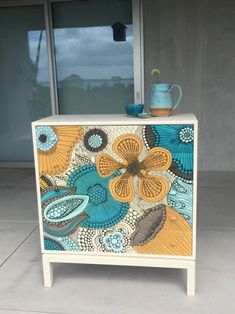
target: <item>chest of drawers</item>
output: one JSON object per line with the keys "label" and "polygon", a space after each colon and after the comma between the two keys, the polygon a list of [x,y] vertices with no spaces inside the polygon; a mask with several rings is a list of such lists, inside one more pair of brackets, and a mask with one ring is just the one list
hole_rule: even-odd
{"label": "chest of drawers", "polygon": [[52,286],[52,263],[79,263],[177,268],[187,269],[187,295],[195,295],[196,224],[197,155],[197,120],[192,113],[170,117],[142,119],[130,118],[123,115],[53,116],[32,123],[39,220],[44,279],[45,287]]}

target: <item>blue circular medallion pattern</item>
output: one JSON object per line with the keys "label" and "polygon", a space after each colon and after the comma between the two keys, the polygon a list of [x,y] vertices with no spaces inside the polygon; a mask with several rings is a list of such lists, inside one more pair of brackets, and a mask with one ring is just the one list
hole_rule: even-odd
{"label": "blue circular medallion pattern", "polygon": [[116,224],[125,216],[127,212],[129,207],[129,203],[122,203],[114,199],[111,194],[109,190],[109,184],[110,180],[119,175],[120,175],[120,171],[115,172],[111,177],[105,178],[100,177],[96,169],[96,164],[87,164],[80,167],[74,172],[69,176],[67,183],[68,187],[76,187],[76,193],[79,194],[86,195],[89,197],[89,201],[84,211],[88,214],[88,218],[82,222],[82,227],[100,229],[104,228],[108,228]]}
{"label": "blue circular medallion pattern", "polygon": [[48,152],[49,151],[55,146],[58,141],[58,137],[52,127],[46,126],[38,126],[40,127],[36,127],[36,140],[37,148],[42,151],[44,152]]}
{"label": "blue circular medallion pattern", "polygon": [[107,146],[108,140],[107,134],[102,130],[97,128],[93,128],[95,129],[91,129],[85,134],[84,139],[84,146],[85,146],[87,150],[94,152],[98,152],[102,150]]}
{"label": "blue circular medallion pattern", "polygon": [[120,252],[122,251],[124,247],[123,246],[123,235],[120,231],[116,231],[111,234],[104,236],[102,240],[104,245],[111,249],[114,252]]}
{"label": "blue circular medallion pattern", "polygon": [[181,142],[185,143],[189,143],[193,141],[194,137],[194,133],[192,127],[188,127],[188,126],[186,127],[181,129],[179,135],[179,139],[180,137]]}
{"label": "blue circular medallion pattern", "polygon": [[98,148],[100,145],[101,147],[101,145],[103,141],[100,135],[96,134],[93,135],[89,137],[91,138],[88,138],[88,143],[91,147],[96,148]]}
{"label": "blue circular medallion pattern", "polygon": [[184,180],[188,181],[192,181],[193,177],[193,156],[194,134],[194,130],[193,125],[177,124],[167,125],[149,125],[145,127],[143,133],[143,137],[145,144],[148,149],[158,146],[168,149],[172,155],[172,163],[169,169],[170,172]]}

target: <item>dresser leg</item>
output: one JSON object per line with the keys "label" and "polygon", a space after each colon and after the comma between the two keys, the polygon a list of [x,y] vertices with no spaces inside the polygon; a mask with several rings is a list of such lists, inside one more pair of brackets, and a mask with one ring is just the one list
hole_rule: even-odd
{"label": "dresser leg", "polygon": [[44,284],[45,287],[50,288],[52,286],[53,282],[53,268],[52,263],[48,260],[47,256],[43,254],[42,257],[43,268]]}
{"label": "dresser leg", "polygon": [[190,264],[187,269],[187,295],[190,296],[195,296],[195,261],[191,261]]}

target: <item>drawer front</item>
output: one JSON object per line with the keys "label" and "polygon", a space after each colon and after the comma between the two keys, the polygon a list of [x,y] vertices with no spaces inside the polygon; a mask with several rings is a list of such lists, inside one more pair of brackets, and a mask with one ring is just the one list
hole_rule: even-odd
{"label": "drawer front", "polygon": [[40,186],[41,206],[40,210],[42,219],[44,247],[45,251],[73,251],[89,253],[146,254],[185,256],[192,256],[193,167],[194,143],[194,125],[176,124],[170,125],[125,126],[35,126],[35,144],[37,148],[37,157]]}

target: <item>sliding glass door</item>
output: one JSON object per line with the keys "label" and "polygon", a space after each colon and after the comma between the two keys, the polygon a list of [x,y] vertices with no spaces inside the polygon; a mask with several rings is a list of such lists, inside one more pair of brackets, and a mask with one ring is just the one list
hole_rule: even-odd
{"label": "sliding glass door", "polygon": [[125,104],[143,101],[143,61],[141,35],[141,0],[48,0],[11,0],[7,6],[8,1],[0,2],[0,149],[0,167],[6,165],[10,162],[16,162],[13,166],[22,165],[18,162],[32,162],[33,158],[31,131],[31,121],[39,119],[54,114],[86,114],[125,113]]}
{"label": "sliding glass door", "polygon": [[0,7],[0,144],[0,161],[32,161],[33,157],[32,150],[31,127],[31,121],[50,115],[51,113],[48,66],[43,10],[43,6],[36,6],[14,7]]}
{"label": "sliding glass door", "polygon": [[57,82],[59,106],[59,114],[120,113],[124,112],[125,104],[134,102],[133,47],[132,4],[132,0],[86,0],[88,1],[65,2],[53,3],[52,8],[53,27],[56,56]]}

